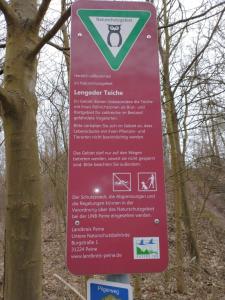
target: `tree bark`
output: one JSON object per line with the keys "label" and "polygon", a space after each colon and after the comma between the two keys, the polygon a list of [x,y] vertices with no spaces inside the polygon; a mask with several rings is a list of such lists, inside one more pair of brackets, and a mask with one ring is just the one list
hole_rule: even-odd
{"label": "tree bark", "polygon": [[63,14],[48,33],[41,39],[39,35],[40,26],[51,0],[43,0],[38,10],[36,0],[12,0],[8,2],[4,0],[0,0],[0,11],[4,14],[7,25],[7,38],[4,68],[4,80],[0,90],[0,115],[3,121],[5,140],[6,164],[6,184],[7,188],[6,201],[5,254],[4,295],[4,300],[40,300],[42,296],[42,273],[41,238],[41,222],[42,200],[37,135],[36,121],[38,104],[35,93],[37,65],[36,56],[44,45],[53,37],[70,15],[70,8]]}
{"label": "tree bark", "polygon": [[10,116],[4,116],[4,126],[6,142],[7,187],[7,198],[5,244],[5,275],[4,296],[6,300],[25,300],[41,299],[41,277],[42,273],[41,254],[41,211],[42,203],[40,187],[39,168],[37,145],[35,112],[26,108],[23,114],[17,114],[17,120],[13,120]]}
{"label": "tree bark", "polygon": [[188,202],[185,175],[185,159],[181,152],[178,122],[174,100],[173,94],[171,90],[169,78],[168,67],[168,63],[164,61],[163,66],[164,73],[163,84],[163,89],[165,100],[164,109],[166,117],[167,130],[169,138],[169,142],[171,150],[171,166],[173,179],[173,183],[175,194],[175,206],[176,240],[176,253],[178,267],[177,278],[177,284],[179,293],[184,291],[183,273],[182,270],[183,261],[182,238],[181,223],[183,219],[187,235],[187,239],[190,253],[192,258],[194,257],[198,263],[200,258],[191,218],[191,214]]}
{"label": "tree bark", "polygon": [[185,287],[183,269],[183,263],[182,228],[182,187],[181,172],[184,171],[180,169],[179,156],[179,150],[177,140],[175,136],[174,129],[174,122],[175,112],[173,108],[174,103],[169,100],[169,96],[168,89],[164,81],[164,93],[167,104],[165,108],[166,120],[168,134],[171,154],[171,166],[173,179],[173,183],[175,202],[175,216],[176,238],[176,253],[177,269],[176,273],[177,291],[183,294]]}
{"label": "tree bark", "polygon": [[176,239],[176,260],[177,264],[176,269],[176,280],[177,290],[179,293],[183,293],[185,288],[183,269],[183,259],[182,236],[181,218],[182,216],[182,198],[180,186],[181,184],[179,174],[179,169],[177,147],[176,139],[174,134],[179,134],[175,132],[173,127],[175,123],[176,115],[172,94],[170,87],[170,75],[169,71],[170,59],[170,38],[169,31],[167,26],[169,22],[168,17],[168,4],[166,0],[163,0],[163,20],[165,27],[164,31],[165,39],[165,45],[164,49],[160,40],[159,42],[159,46],[163,69],[163,92],[165,100],[164,109],[166,117],[166,122],[169,141],[171,153],[171,167],[173,176],[173,182],[175,202],[175,217]]}
{"label": "tree bark", "polygon": [[[176,248],[177,270],[176,274],[177,288],[178,292],[183,293],[185,289],[183,270],[183,256],[182,233],[182,221],[184,222],[187,235],[188,244],[190,249],[191,256],[196,258],[197,262],[199,259],[199,254],[191,220],[191,215],[188,203],[186,186],[185,175],[185,158],[181,151],[179,131],[177,114],[174,95],[175,90],[172,91],[170,73],[171,55],[173,47],[173,41],[172,36],[168,29],[170,9],[167,1],[163,0],[162,16],[164,25],[163,27],[163,31],[160,36],[159,45],[160,53],[162,61],[162,76],[164,100],[164,108],[166,119],[167,130],[171,153],[171,166],[173,181],[175,204],[175,215],[176,237]],[[162,45],[162,34],[164,38],[164,45]],[[184,72],[181,76],[185,76]]]}
{"label": "tree bark", "polygon": [[38,41],[38,30],[32,26],[32,20],[37,12],[36,1],[29,1],[28,3],[23,1],[12,1],[11,7],[16,13],[16,18],[8,24],[8,30],[5,61],[4,68],[4,80],[3,85],[7,100],[4,102],[2,115],[5,137],[6,165],[6,180],[7,184],[6,203],[5,262],[4,291],[4,299],[9,300],[33,300],[41,299],[41,292],[42,288],[41,281],[42,275],[41,252],[41,217],[42,201],[37,138],[36,129],[37,100],[35,95],[36,75],[37,64],[35,59],[31,60],[27,59],[28,55]]}

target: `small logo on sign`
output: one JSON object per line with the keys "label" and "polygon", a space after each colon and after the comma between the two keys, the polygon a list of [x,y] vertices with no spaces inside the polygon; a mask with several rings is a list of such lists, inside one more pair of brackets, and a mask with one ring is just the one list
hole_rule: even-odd
{"label": "small logo on sign", "polygon": [[131,173],[113,173],[113,190],[114,192],[121,191],[131,191]]}
{"label": "small logo on sign", "polygon": [[134,238],[133,239],[134,255],[134,259],[160,259],[160,254],[159,237],[136,237]]}
{"label": "small logo on sign", "polygon": [[153,191],[157,191],[157,183],[156,172],[142,172],[138,173],[138,191],[145,192]]}
{"label": "small logo on sign", "polygon": [[107,44],[111,47],[120,47],[122,43],[122,36],[120,31],[121,29],[121,25],[109,25],[108,23],[108,30],[109,32],[107,38]]}
{"label": "small logo on sign", "polygon": [[109,295],[101,299],[104,300],[120,300],[120,298],[116,298],[118,297],[111,295]]}

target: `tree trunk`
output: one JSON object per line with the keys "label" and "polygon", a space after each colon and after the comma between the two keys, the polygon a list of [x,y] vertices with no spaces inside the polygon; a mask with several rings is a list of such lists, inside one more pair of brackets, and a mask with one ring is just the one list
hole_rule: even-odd
{"label": "tree trunk", "polygon": [[165,100],[164,105],[164,109],[166,117],[166,122],[169,141],[171,152],[171,168],[172,172],[175,201],[175,214],[176,236],[176,250],[177,268],[176,279],[178,292],[183,293],[185,288],[184,286],[183,265],[182,233],[182,220],[184,221],[190,253],[192,257],[195,257],[197,262],[199,259],[199,254],[192,224],[190,211],[188,203],[186,186],[185,175],[185,158],[181,151],[180,142],[178,122],[174,96],[171,85],[170,70],[171,49],[173,48],[172,41],[172,37],[167,26],[169,23],[169,1],[163,0],[163,21],[165,27],[163,31],[164,43],[164,47],[162,44],[162,35],[160,35],[159,46],[162,63],[162,70],[163,92]]}
{"label": "tree trunk", "polygon": [[35,94],[37,66],[36,56],[42,48],[57,32],[69,17],[71,9],[67,9],[54,25],[42,38],[38,36],[41,24],[49,7],[51,0],[42,0],[38,8],[37,0],[0,0],[0,10],[4,15],[7,26],[7,40],[4,67],[4,80],[0,88],[0,115],[3,120],[6,150],[6,183],[7,187],[6,206],[5,259],[4,290],[4,300],[40,300],[42,295],[41,233],[41,222],[42,200],[38,148],[36,128],[36,120],[38,103]]}
{"label": "tree trunk", "polygon": [[3,85],[7,96],[7,104],[3,105],[3,123],[5,136],[6,158],[6,178],[7,186],[5,248],[5,262],[4,295],[4,300],[36,300],[41,299],[41,292],[42,288],[41,281],[42,268],[41,259],[41,216],[42,202],[38,150],[36,128],[37,101],[35,96],[36,74],[36,60],[32,59],[28,59],[28,55],[38,40],[38,31],[31,27],[31,19],[36,13],[36,1],[12,1],[12,6],[16,13],[18,18],[12,22],[8,24],[8,31],[4,71],[4,81]]}
{"label": "tree trunk", "polygon": [[12,120],[10,117],[4,118],[4,125],[6,141],[7,186],[7,205],[6,216],[5,249],[6,253],[5,258],[5,277],[4,296],[6,300],[26,300],[41,299],[41,202],[40,183],[37,145],[35,116],[34,111],[27,111],[16,120]]}
{"label": "tree trunk", "polygon": [[177,275],[177,285],[179,293],[184,291],[183,273],[182,271],[183,259],[182,241],[181,224],[181,220],[183,219],[185,227],[187,234],[187,239],[190,253],[192,258],[195,257],[196,261],[199,262],[199,253],[191,219],[191,215],[187,197],[185,174],[185,160],[181,153],[178,127],[178,123],[174,101],[172,93],[169,87],[169,83],[165,81],[164,84],[164,94],[166,101],[164,106],[166,117],[167,129],[169,137],[169,141],[171,149],[171,166],[173,179],[173,183],[175,194],[175,216],[176,222],[176,248],[177,266],[178,270]]}
{"label": "tree trunk", "polygon": [[174,110],[171,109],[173,104],[170,99],[168,102],[169,94],[168,89],[164,84],[164,93],[167,104],[165,108],[167,128],[169,139],[170,148],[171,154],[171,166],[173,179],[173,183],[175,202],[175,216],[176,238],[176,254],[177,270],[176,274],[177,290],[178,292],[183,293],[185,288],[184,282],[183,267],[183,263],[182,230],[182,190],[181,192],[182,185],[181,176],[181,172],[179,164],[179,155],[177,147],[177,142],[175,137],[174,126],[174,116],[175,118]]}

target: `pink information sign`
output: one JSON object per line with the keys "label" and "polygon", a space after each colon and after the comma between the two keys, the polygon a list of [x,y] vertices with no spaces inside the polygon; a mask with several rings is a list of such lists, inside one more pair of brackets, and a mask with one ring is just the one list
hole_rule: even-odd
{"label": "pink information sign", "polygon": [[162,271],[167,267],[168,253],[163,160],[160,99],[159,68],[158,58],[156,12],[154,6],[148,2],[86,1],[76,1],[72,7],[71,62],[70,93],[70,123],[68,197],[67,262],[69,270],[75,274],[110,274],[156,272]]}

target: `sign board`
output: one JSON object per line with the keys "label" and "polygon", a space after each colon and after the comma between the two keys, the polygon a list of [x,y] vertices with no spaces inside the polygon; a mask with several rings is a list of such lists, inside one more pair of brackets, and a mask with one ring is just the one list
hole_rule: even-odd
{"label": "sign board", "polygon": [[100,280],[89,279],[87,283],[87,300],[108,300],[106,299],[113,300],[131,300],[133,299],[132,292],[132,288],[129,284],[125,284]]}
{"label": "sign board", "polygon": [[71,60],[70,95],[70,125],[68,193],[67,250],[67,262],[69,270],[75,274],[108,274],[159,272],[167,267],[168,255],[163,160],[160,100],[159,69],[158,57],[156,13],[154,6],[147,2],[90,1],[83,0],[74,3],[72,7]]}

